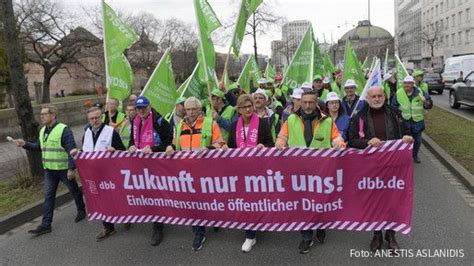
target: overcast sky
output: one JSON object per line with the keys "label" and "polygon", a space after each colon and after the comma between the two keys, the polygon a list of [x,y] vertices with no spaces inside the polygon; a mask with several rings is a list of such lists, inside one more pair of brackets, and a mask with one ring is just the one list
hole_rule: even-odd
{"label": "overcast sky", "polygon": [[[311,21],[317,38],[322,41],[324,36],[329,43],[332,32],[334,42],[348,30],[360,20],[367,19],[368,13],[368,0],[263,0],[275,8],[275,12],[286,17],[289,21],[303,19]],[[174,17],[179,18],[186,22],[195,24],[196,21],[193,4],[193,0],[107,0],[106,2],[114,9],[118,9],[125,12],[134,12],[138,13],[144,11],[154,14],[157,18],[162,19],[170,18]],[[383,27],[393,35],[394,31],[394,0],[371,0],[371,21],[373,25]],[[208,0],[219,18],[223,22],[239,7],[240,0]],[[270,55],[270,44],[272,40],[280,39],[281,33],[281,29],[275,29],[266,36],[262,36],[258,39],[259,49],[259,53]],[[72,1],[76,6],[92,5],[98,5],[101,0],[67,0],[68,7]],[[246,36],[242,45],[242,50],[244,54],[253,52],[251,36]],[[223,53],[227,52],[229,43],[224,47],[216,46],[216,50]]]}

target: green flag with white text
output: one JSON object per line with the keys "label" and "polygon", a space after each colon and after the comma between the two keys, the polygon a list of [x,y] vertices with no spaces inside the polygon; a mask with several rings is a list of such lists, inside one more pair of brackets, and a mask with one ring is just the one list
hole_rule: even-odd
{"label": "green flag with white text", "polygon": [[139,39],[138,35],[127,25],[123,23],[114,11],[103,1],[103,23],[104,45],[106,68],[106,85],[109,91],[109,96],[117,99],[121,101],[127,98],[131,93],[133,78],[133,73],[130,65],[123,52],[130,47],[133,43]]}
{"label": "green flag with white text", "polygon": [[198,62],[200,63],[201,71],[204,72],[204,76],[206,83],[209,82],[210,88],[207,88],[211,91],[218,88],[217,84],[216,73],[215,69],[216,59],[215,50],[210,36],[212,32],[220,26],[220,23],[214,12],[209,4],[206,0],[194,0],[196,14],[200,39],[200,44],[198,50]]}
{"label": "green flag with white text", "polygon": [[237,81],[241,87],[245,89],[248,92],[246,93],[250,92],[251,85],[250,84],[251,79],[253,82],[253,86],[256,87],[258,86],[258,80],[262,78],[262,75],[257,63],[253,54],[251,55],[250,55]]}
{"label": "green flag with white text", "polygon": [[234,34],[232,38],[232,43],[233,53],[235,57],[239,57],[240,48],[245,34],[245,30],[247,23],[248,18],[254,13],[257,8],[264,0],[242,0]]}
{"label": "green flag with white text", "polygon": [[312,75],[314,56],[313,57],[314,47],[313,40],[312,27],[309,27],[303,38],[300,43],[293,57],[291,62],[284,73],[284,77],[282,83],[287,86],[291,90],[299,87],[305,82],[311,82],[313,77]]}
{"label": "green flag with white text", "polygon": [[348,79],[352,79],[356,82],[357,86],[357,94],[360,95],[363,89],[366,82],[364,73],[360,65],[360,63],[355,53],[349,40],[347,40],[345,45],[344,66],[343,80],[342,84],[344,84]]}
{"label": "green flag with white text", "polygon": [[170,52],[170,48],[168,48],[163,55],[144,88],[141,95],[145,96],[149,99],[151,106],[161,114],[164,115],[169,113],[173,111],[175,104],[175,102],[178,96],[174,77],[172,67]]}

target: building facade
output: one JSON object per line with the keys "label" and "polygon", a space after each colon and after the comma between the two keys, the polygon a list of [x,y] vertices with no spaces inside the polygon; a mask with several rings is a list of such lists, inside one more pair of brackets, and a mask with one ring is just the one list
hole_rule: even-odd
{"label": "building facade", "polygon": [[289,64],[299,44],[300,43],[309,27],[311,27],[311,22],[307,20],[297,20],[286,23],[282,27],[282,35],[281,40],[276,40],[272,41],[271,46],[271,63],[279,70],[283,69],[284,66]]}
{"label": "building facade", "polygon": [[422,29],[421,22],[421,15],[422,1],[416,0],[395,0],[394,5],[395,3],[395,49],[402,61],[418,64],[422,61],[422,39],[420,34]]}
{"label": "building facade", "polygon": [[474,9],[474,0],[422,0],[421,12],[422,36],[422,50],[423,64],[425,65],[433,63],[433,65],[441,65],[444,60],[449,57],[470,54],[474,54],[474,20],[471,15]]}

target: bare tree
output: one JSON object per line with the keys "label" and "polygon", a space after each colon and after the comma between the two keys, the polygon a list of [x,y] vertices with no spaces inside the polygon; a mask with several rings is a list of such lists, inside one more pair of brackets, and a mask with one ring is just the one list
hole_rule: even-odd
{"label": "bare tree", "polygon": [[285,57],[286,61],[286,64],[289,65],[293,57],[293,56],[297,49],[299,44],[299,41],[301,41],[301,37],[300,39],[299,37],[292,33],[287,36],[283,36],[285,37],[283,39],[276,42],[275,43],[275,50],[276,50]]}
{"label": "bare tree", "polygon": [[425,42],[428,47],[430,51],[430,56],[431,64],[432,68],[434,65],[433,61],[434,55],[434,49],[438,47],[439,45],[440,40],[440,36],[442,36],[442,30],[440,26],[436,23],[437,24],[434,24],[429,21],[428,20],[426,28],[424,27],[422,31],[421,38],[423,42]]}
{"label": "bare tree", "polygon": [[90,48],[100,45],[100,40],[82,28],[73,29],[74,22],[71,14],[67,14],[57,3],[47,0],[22,0],[17,4],[19,27],[24,34],[23,43],[24,43],[28,60],[39,65],[43,68],[43,82],[42,103],[50,102],[50,84],[52,77],[56,74],[59,69],[67,68],[66,64],[69,63],[81,66],[84,70],[98,76],[98,74],[92,71],[79,60],[77,55],[82,51],[94,51]]}
{"label": "bare tree", "polygon": [[[38,138],[38,124],[35,119],[33,110],[29,96],[26,80],[24,73],[23,64],[21,58],[21,50],[17,35],[17,30],[12,0],[0,0],[0,16],[2,21],[4,34],[6,52],[8,60],[10,79],[11,91],[14,97],[15,103],[15,108],[21,129],[23,138],[30,141],[36,141]],[[42,176],[41,156],[36,152],[27,151],[27,155],[29,163],[31,175],[35,177]]]}

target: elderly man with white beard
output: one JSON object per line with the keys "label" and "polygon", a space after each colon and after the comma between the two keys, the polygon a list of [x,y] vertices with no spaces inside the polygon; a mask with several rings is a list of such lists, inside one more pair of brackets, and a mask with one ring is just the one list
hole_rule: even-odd
{"label": "elderly man with white beard", "polygon": [[[402,139],[405,143],[409,143],[414,140],[410,135],[410,131],[402,125],[400,116],[397,110],[386,103],[385,98],[386,97],[382,88],[378,86],[371,86],[367,92],[367,105],[352,118],[349,130],[349,146],[354,148],[363,149],[369,146],[376,147],[380,145],[385,141],[389,140]],[[374,236],[370,244],[371,251],[375,251],[381,249],[383,242],[382,231],[375,231]],[[395,231],[391,230],[386,230],[385,239],[388,243],[388,248],[393,250],[399,248],[398,244],[395,238]]]}

